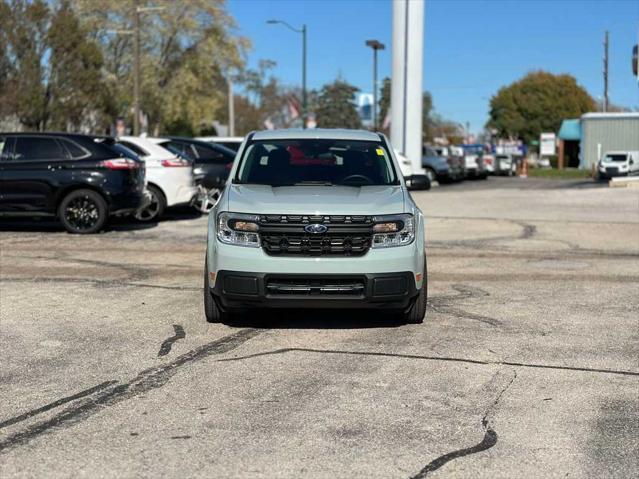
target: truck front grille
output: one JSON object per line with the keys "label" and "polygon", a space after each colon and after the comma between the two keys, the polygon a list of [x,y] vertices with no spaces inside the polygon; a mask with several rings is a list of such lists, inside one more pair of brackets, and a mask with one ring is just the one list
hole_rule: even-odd
{"label": "truck front grille", "polygon": [[[348,216],[286,215],[265,215],[260,218],[260,237],[263,249],[269,255],[292,256],[360,256],[366,253],[371,246],[373,217],[360,215]],[[305,229],[310,225],[322,225],[321,232],[312,232]]]}

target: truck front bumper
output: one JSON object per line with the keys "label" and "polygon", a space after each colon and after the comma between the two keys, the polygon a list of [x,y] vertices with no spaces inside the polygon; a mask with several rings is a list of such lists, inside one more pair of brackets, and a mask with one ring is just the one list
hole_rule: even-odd
{"label": "truck front bumper", "polygon": [[293,274],[271,273],[252,273],[223,270],[216,273],[215,286],[210,290],[223,310],[238,310],[256,308],[331,308],[364,309],[371,308],[398,311],[408,309],[418,293],[413,272],[363,274]]}

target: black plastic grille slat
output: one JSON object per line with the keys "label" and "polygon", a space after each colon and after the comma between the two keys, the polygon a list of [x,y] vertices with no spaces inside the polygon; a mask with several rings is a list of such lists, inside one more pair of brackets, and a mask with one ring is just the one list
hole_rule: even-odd
{"label": "black plastic grille slat", "polygon": [[[260,220],[260,236],[263,250],[267,253],[273,255],[312,256],[360,256],[366,253],[371,246],[372,234],[372,217],[357,215],[353,216],[299,215],[263,215]],[[308,233],[303,228],[309,224],[324,224],[328,229],[325,233],[317,234]]]}
{"label": "black plastic grille slat", "polygon": [[360,296],[364,294],[365,288],[365,280],[358,278],[319,278],[315,279],[303,278],[269,278],[265,284],[268,295],[328,295],[351,296]]}

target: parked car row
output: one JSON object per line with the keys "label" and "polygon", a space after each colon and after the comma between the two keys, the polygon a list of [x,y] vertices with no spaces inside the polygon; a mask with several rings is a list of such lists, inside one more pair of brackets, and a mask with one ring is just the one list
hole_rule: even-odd
{"label": "parked car row", "polygon": [[422,165],[431,181],[437,181],[441,183],[446,183],[460,181],[466,179],[485,179],[490,175],[501,175],[512,176],[516,173],[517,160],[511,155],[494,154],[484,153],[482,145],[449,146],[439,146],[433,147],[424,145],[422,152]]}
{"label": "parked car row", "polygon": [[236,152],[218,143],[182,138],[149,138],[126,136],[117,138],[65,133],[0,133],[0,216],[57,217],[67,231],[74,233],[95,233],[104,227],[110,216],[132,216],[142,222],[157,221],[168,207],[191,204],[205,213],[214,205],[227,178]]}
{"label": "parked car row", "polygon": [[[111,215],[130,216],[142,222],[159,221],[167,208],[190,204],[202,212],[208,212],[216,203],[227,180],[243,137],[202,137],[198,138],[166,137],[158,138],[127,136],[114,137],[59,133],[0,133],[0,216],[55,216],[70,233],[93,233],[102,229]],[[396,150],[397,161],[408,186],[414,189],[429,189],[432,181],[451,182],[471,178],[485,179],[488,174],[513,174],[516,164],[510,155],[487,155],[473,145],[461,147],[423,147],[422,164],[426,174],[414,174],[411,163]]]}

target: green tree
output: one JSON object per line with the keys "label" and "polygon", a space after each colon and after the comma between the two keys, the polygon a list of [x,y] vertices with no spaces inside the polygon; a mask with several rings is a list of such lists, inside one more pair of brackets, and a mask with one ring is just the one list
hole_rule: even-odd
{"label": "green tree", "polygon": [[11,16],[11,12],[9,4],[4,1],[0,2],[0,118],[7,116],[13,113],[15,108],[13,100],[15,96],[9,92],[15,90],[10,83],[15,75],[12,75],[12,64],[9,57],[9,33],[8,29]]}
{"label": "green tree", "polygon": [[391,81],[389,77],[385,77],[382,81],[382,85],[380,97],[378,104],[379,110],[379,115],[378,122],[381,130],[390,110],[391,98]]}
{"label": "green tree", "polygon": [[432,96],[429,91],[424,91],[422,97],[422,142],[431,141],[433,138],[433,129],[432,109],[433,107]]}
{"label": "green tree", "polygon": [[101,53],[97,44],[89,40],[78,19],[67,0],[62,0],[52,17],[47,36],[47,40],[50,48],[48,89],[50,101],[49,107],[50,116],[49,129],[79,131],[83,129],[95,130],[106,123],[98,117],[105,109],[105,99],[101,71],[103,63]]}
{"label": "green tree", "polygon": [[235,132],[239,135],[245,135],[254,130],[264,129],[263,125],[260,121],[261,113],[258,107],[245,96],[241,95],[236,95],[234,104],[235,108]]}
{"label": "green tree", "polygon": [[464,138],[464,128],[459,124],[453,121],[447,120],[436,114],[431,114],[431,131],[432,137],[428,138],[431,140],[436,137],[445,138],[449,143],[454,145],[462,143]]}
{"label": "green tree", "polygon": [[497,130],[501,136],[516,138],[528,143],[532,140],[538,139],[541,132],[557,132],[563,119],[575,118],[595,109],[595,104],[592,98],[585,89],[578,85],[575,78],[569,75],[555,75],[542,71],[537,71],[528,74],[523,78],[506,87],[501,88],[490,100],[490,118],[486,126]]}
{"label": "green tree", "polygon": [[361,128],[361,123],[354,100],[354,94],[360,90],[341,79],[337,79],[332,83],[323,86],[318,95],[317,100],[317,105],[315,111],[318,126],[324,128]]}
{"label": "green tree", "polygon": [[42,60],[47,52],[46,34],[50,18],[49,8],[43,0],[13,0],[9,2],[4,0],[0,20],[1,36],[7,44],[4,49],[5,77],[0,88],[0,93],[11,98],[11,111],[27,129],[40,130],[46,128],[48,117],[48,100],[50,93],[46,85],[46,71]]}
{"label": "green tree", "polygon": [[[243,67],[242,54],[248,46],[248,41],[234,34],[235,23],[228,14],[223,0],[192,0],[181,2],[170,0],[155,0],[152,5],[163,9],[141,13],[141,109],[149,116],[149,128],[153,134],[159,133],[166,126],[175,126],[176,122],[187,121],[195,131],[203,124],[208,125],[226,108],[226,75],[228,71]],[[75,0],[87,30],[92,31],[102,47],[109,85],[118,106],[118,114],[130,117],[132,104],[133,66],[133,35],[116,35],[113,30],[129,31],[133,30],[136,5],[146,7],[146,1],[126,0]]]}
{"label": "green tree", "polygon": [[[235,84],[243,86],[244,94],[234,94],[235,118],[235,132],[240,135],[244,135],[251,131],[265,128],[265,124],[270,123],[279,128],[289,127],[291,122],[290,112],[288,111],[287,100],[290,93],[289,89],[285,87],[271,74],[271,70],[275,66],[275,62],[265,59],[259,61],[257,69],[248,69],[241,71],[234,79]],[[228,112],[226,108],[219,111],[218,120],[224,124],[228,122]],[[228,102],[228,96],[225,101]]]}

